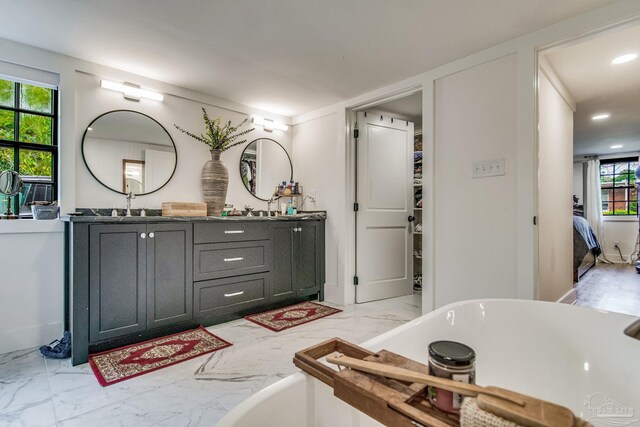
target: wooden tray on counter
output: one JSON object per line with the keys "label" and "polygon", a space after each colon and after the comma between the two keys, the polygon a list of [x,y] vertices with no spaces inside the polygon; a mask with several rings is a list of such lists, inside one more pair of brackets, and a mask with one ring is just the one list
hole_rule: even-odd
{"label": "wooden tray on counter", "polygon": [[386,350],[375,353],[338,338],[334,338],[296,353],[293,361],[296,366],[333,388],[335,396],[383,424],[389,426],[408,427],[423,426],[442,427],[459,426],[459,416],[445,413],[431,405],[427,398],[427,385],[404,382],[350,369],[338,371],[323,363],[319,359],[336,352],[355,358],[407,369],[417,372],[428,374],[428,366]]}

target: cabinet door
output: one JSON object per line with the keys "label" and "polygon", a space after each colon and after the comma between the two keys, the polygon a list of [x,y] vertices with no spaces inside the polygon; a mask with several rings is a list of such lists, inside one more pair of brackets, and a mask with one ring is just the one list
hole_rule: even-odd
{"label": "cabinet door", "polygon": [[293,231],[297,226],[296,222],[283,221],[281,222],[274,222],[272,226],[272,269],[270,289],[270,298],[271,302],[288,299],[294,297],[296,293],[296,288],[294,282],[294,264],[292,256],[294,245],[294,239],[297,233]]}
{"label": "cabinet door", "polygon": [[321,244],[320,239],[320,223],[317,221],[300,221],[297,227],[298,231],[294,233],[296,237],[294,249],[295,271],[295,284],[297,296],[306,296],[316,294],[320,289],[321,274],[320,257]]}
{"label": "cabinet door", "polygon": [[141,237],[146,231],[146,225],[130,224],[116,224],[114,225],[91,225],[90,230],[89,253],[89,318],[90,328],[89,341],[94,342],[141,331],[146,328],[146,239]]}
{"label": "cabinet door", "polygon": [[147,224],[147,326],[151,328],[183,322],[192,320],[193,315],[193,277],[192,262],[193,240],[192,223],[166,223],[164,224]]}

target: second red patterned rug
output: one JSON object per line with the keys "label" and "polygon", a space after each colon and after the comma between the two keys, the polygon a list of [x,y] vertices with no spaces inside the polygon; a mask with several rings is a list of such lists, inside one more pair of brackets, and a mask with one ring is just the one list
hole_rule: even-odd
{"label": "second red patterned rug", "polygon": [[334,314],[343,311],[334,308],[311,302],[304,302],[298,304],[257,314],[246,316],[245,319],[276,332],[303,324]]}
{"label": "second red patterned rug", "polygon": [[103,352],[89,355],[89,363],[98,381],[103,387],[135,377],[209,353],[231,346],[232,344],[208,332],[204,327],[200,326],[199,328]]}

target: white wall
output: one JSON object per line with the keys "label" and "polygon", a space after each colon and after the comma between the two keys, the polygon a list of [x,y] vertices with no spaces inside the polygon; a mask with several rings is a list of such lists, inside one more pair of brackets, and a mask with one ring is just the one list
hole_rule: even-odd
{"label": "white wall", "polygon": [[329,214],[326,223],[326,246],[325,250],[326,272],[325,298],[329,301],[343,303],[345,299],[344,293],[341,289],[339,275],[340,263],[343,256],[341,244],[347,239],[340,232],[343,216],[340,210],[344,208],[342,202],[344,195],[344,146],[337,136],[339,132],[336,114],[331,114],[312,120],[308,121],[293,127],[293,150],[294,176],[303,184],[306,195],[315,193],[316,200],[314,204],[308,198],[303,209],[310,210],[327,210]]}
{"label": "white wall", "polygon": [[538,249],[539,271],[537,298],[546,301],[556,301],[572,289],[573,279],[573,233],[572,210],[573,178],[573,111],[542,70],[539,74],[539,118],[538,193],[539,245]]}
{"label": "white wall", "polygon": [[[636,241],[638,237],[638,221],[636,217],[631,218],[613,219],[605,218],[603,222],[603,231],[604,237],[599,241],[603,251],[608,259],[613,262],[625,262],[634,250]],[[624,261],[620,257],[620,253],[613,247],[618,242]]]}
{"label": "white wall", "polygon": [[[435,290],[435,307],[466,299],[494,297],[515,298],[517,294],[516,279],[516,189],[515,166],[517,133],[517,57],[512,55],[437,80],[435,88],[435,201],[435,281],[438,285]],[[505,158],[505,176],[471,179],[473,161]]]}
{"label": "white wall", "polygon": [[63,327],[63,255],[62,251],[63,241],[63,224],[58,221],[40,221],[37,225],[28,220],[0,221],[0,246],[2,253],[0,260],[0,354],[18,349],[26,348],[49,343],[54,339],[60,337]]}

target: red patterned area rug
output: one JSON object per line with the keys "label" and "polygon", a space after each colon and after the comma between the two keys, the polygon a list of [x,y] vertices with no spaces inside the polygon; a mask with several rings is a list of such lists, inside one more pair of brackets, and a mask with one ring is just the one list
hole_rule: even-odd
{"label": "red patterned area rug", "polygon": [[311,302],[304,302],[298,304],[257,314],[246,316],[245,319],[276,332],[280,331],[306,323],[337,313],[343,311],[334,308]]}
{"label": "red patterned area rug", "polygon": [[200,326],[199,328],[119,348],[89,355],[89,363],[98,381],[103,387],[132,378],[209,353],[231,346],[232,344],[208,332],[204,327]]}

